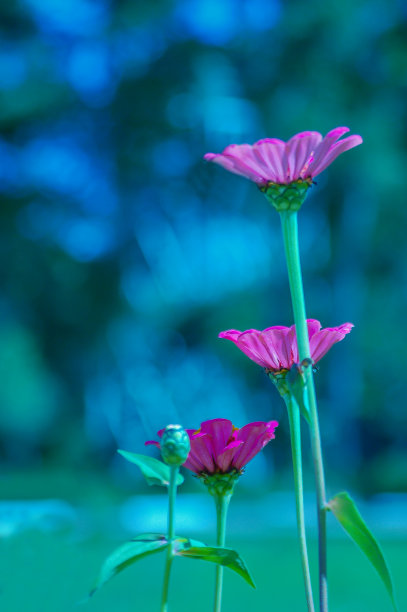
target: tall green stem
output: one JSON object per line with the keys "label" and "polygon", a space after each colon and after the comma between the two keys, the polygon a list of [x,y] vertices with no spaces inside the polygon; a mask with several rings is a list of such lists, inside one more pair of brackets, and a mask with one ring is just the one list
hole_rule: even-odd
{"label": "tall green stem", "polygon": [[168,523],[167,534],[168,544],[166,561],[164,574],[161,609],[161,612],[168,612],[168,597],[170,574],[173,557],[172,545],[175,533],[174,532],[174,510],[177,487],[176,482],[179,469],[179,466],[170,465],[170,480],[168,490]]}
{"label": "tall green stem", "polygon": [[300,425],[300,414],[298,405],[290,394],[285,394],[284,398],[287,408],[289,419],[291,442],[296,505],[297,523],[297,527],[300,546],[300,551],[305,588],[308,611],[314,612],[314,607],[306,540],[303,495],[302,463]]}
{"label": "tall green stem", "polygon": [[[321,612],[327,612],[328,606],[326,531],[326,493],[317,407],[312,368],[305,368],[306,386],[310,412],[310,431],[314,470],[316,482],[317,502],[319,546],[319,578],[320,608]],[[284,243],[295,323],[299,357],[300,362],[306,358],[310,358],[308,331],[306,319],[305,304],[299,252],[297,217],[297,212],[291,211],[281,211],[280,215],[282,224]]]}
{"label": "tall green stem", "polygon": [[[215,494],[214,498],[215,500],[217,520],[217,538],[216,545],[223,548],[225,544],[226,524],[227,514],[229,503],[231,498],[231,494]],[[221,609],[223,578],[223,566],[217,564],[216,569],[215,589],[214,608],[214,612],[220,612]]]}

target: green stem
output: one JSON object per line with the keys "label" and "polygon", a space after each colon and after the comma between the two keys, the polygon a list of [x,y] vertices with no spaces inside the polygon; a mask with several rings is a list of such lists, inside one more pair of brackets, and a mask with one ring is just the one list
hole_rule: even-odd
{"label": "green stem", "polygon": [[[312,368],[305,368],[306,386],[310,412],[310,431],[314,470],[316,482],[319,546],[319,580],[320,608],[321,612],[328,612],[328,606],[326,537],[326,493],[317,407]],[[309,341],[300,261],[298,237],[297,212],[289,211],[280,212],[292,302],[298,347],[299,361],[310,357]]]}
{"label": "green stem", "polygon": [[293,467],[296,504],[297,525],[303,574],[306,594],[307,606],[309,612],[314,612],[314,607],[306,540],[303,495],[302,463],[300,425],[300,417],[299,406],[291,396],[287,394],[284,398],[287,408],[289,420],[291,441]]}
{"label": "green stem", "polygon": [[[229,504],[231,498],[231,494],[215,494],[214,498],[215,500],[217,520],[217,539],[216,544],[220,547],[224,547],[225,543],[227,513]],[[223,578],[223,566],[217,564],[216,569],[215,591],[214,606],[214,612],[220,612],[221,609]]]}
{"label": "green stem", "polygon": [[165,568],[164,575],[161,608],[161,612],[168,612],[168,597],[170,574],[173,557],[172,543],[174,538],[174,510],[177,487],[176,482],[179,469],[179,466],[170,466],[170,480],[168,490],[168,535],[167,533],[168,544]]}

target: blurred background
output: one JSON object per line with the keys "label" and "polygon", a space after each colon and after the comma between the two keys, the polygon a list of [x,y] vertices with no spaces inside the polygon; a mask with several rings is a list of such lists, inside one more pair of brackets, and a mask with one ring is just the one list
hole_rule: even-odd
{"label": "blurred background", "polygon": [[[220,152],[226,146],[272,136],[286,140],[303,129],[325,132],[344,124],[364,138],[364,144],[346,153],[318,178],[300,214],[300,236],[308,315],[328,327],[351,320],[356,328],[321,361],[316,377],[329,493],[346,487],[361,500],[376,532],[388,539],[387,550],[396,575],[401,572],[407,534],[407,419],[406,402],[407,210],[404,199],[407,152],[407,6],[400,0],[344,0],[338,3],[267,0],[19,0],[12,0],[0,6],[0,193],[1,197],[0,390],[0,527],[7,579],[0,587],[6,610],[68,610],[85,595],[104,556],[127,535],[165,527],[165,492],[148,490],[136,469],[116,454],[116,448],[155,454],[143,444],[170,421],[194,428],[207,418],[228,417],[239,427],[250,421],[278,419],[277,438],[252,462],[239,484],[230,530],[238,542],[274,528],[280,553],[298,573],[298,597],[288,609],[303,609],[301,580],[295,536],[288,426],[283,404],[264,372],[228,342],[217,339],[219,331],[293,324],[278,215],[252,183],[201,160],[206,151]],[[349,576],[333,578],[333,612],[391,609],[366,560],[333,528],[338,568],[345,550],[368,576],[359,582],[350,563]],[[211,507],[194,478],[187,477],[179,520],[188,534],[212,532]],[[134,610],[120,580],[88,604],[93,610]],[[254,600],[260,608],[270,589],[283,584],[283,572],[270,561],[270,573],[282,572],[275,584],[266,574]],[[309,517],[313,521],[312,480],[307,437],[304,441]],[[18,587],[36,558],[29,605]],[[43,577],[52,575],[57,588],[50,593]],[[256,519],[249,530],[246,516],[256,507]],[[147,577],[143,583],[147,600],[151,593]],[[244,540],[248,558],[255,550]]]}

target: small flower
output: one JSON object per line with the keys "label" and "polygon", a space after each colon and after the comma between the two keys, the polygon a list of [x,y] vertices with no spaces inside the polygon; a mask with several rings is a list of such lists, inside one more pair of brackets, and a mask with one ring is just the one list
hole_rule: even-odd
{"label": "small flower", "polygon": [[[299,361],[295,325],[290,327],[278,326],[270,327],[262,331],[252,329],[242,332],[235,330],[228,330],[220,333],[218,337],[228,339],[235,343],[241,351],[245,353],[249,358],[264,368],[274,373],[289,369]],[[321,329],[321,323],[316,320],[308,319],[307,323],[311,357],[314,363],[318,362],[336,342],[340,341],[351,331],[353,324],[345,323],[337,327]]]}
{"label": "small flower", "polygon": [[[203,422],[198,430],[186,429],[190,442],[190,452],[183,466],[200,476],[207,476],[233,473],[241,473],[242,468],[271,440],[275,438],[274,431],[278,425],[277,421],[263,422],[253,422],[239,429],[233,426],[231,421],[219,418]],[[156,441],[147,441],[145,445],[152,444],[160,448],[160,443]],[[160,430],[157,436],[162,437],[165,430]]]}
{"label": "small flower", "polygon": [[260,140],[252,145],[246,144],[238,145],[234,144],[227,146],[221,154],[207,153],[203,159],[215,162],[233,173],[244,176],[261,186],[265,186],[269,183],[285,185],[298,181],[304,181],[309,183],[342,153],[362,143],[362,138],[358,135],[349,136],[339,141],[340,137],[350,130],[346,127],[339,127],[332,130],[323,138],[319,132],[307,131],[296,134],[287,142],[278,139],[270,138]]}

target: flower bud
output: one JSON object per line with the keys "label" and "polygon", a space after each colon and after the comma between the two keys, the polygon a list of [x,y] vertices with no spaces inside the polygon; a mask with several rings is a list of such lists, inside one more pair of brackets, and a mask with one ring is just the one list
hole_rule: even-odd
{"label": "flower bud", "polygon": [[190,442],[188,434],[182,426],[177,424],[170,424],[165,428],[161,438],[160,447],[162,457],[165,463],[172,466],[181,465],[186,461],[190,450]]}

